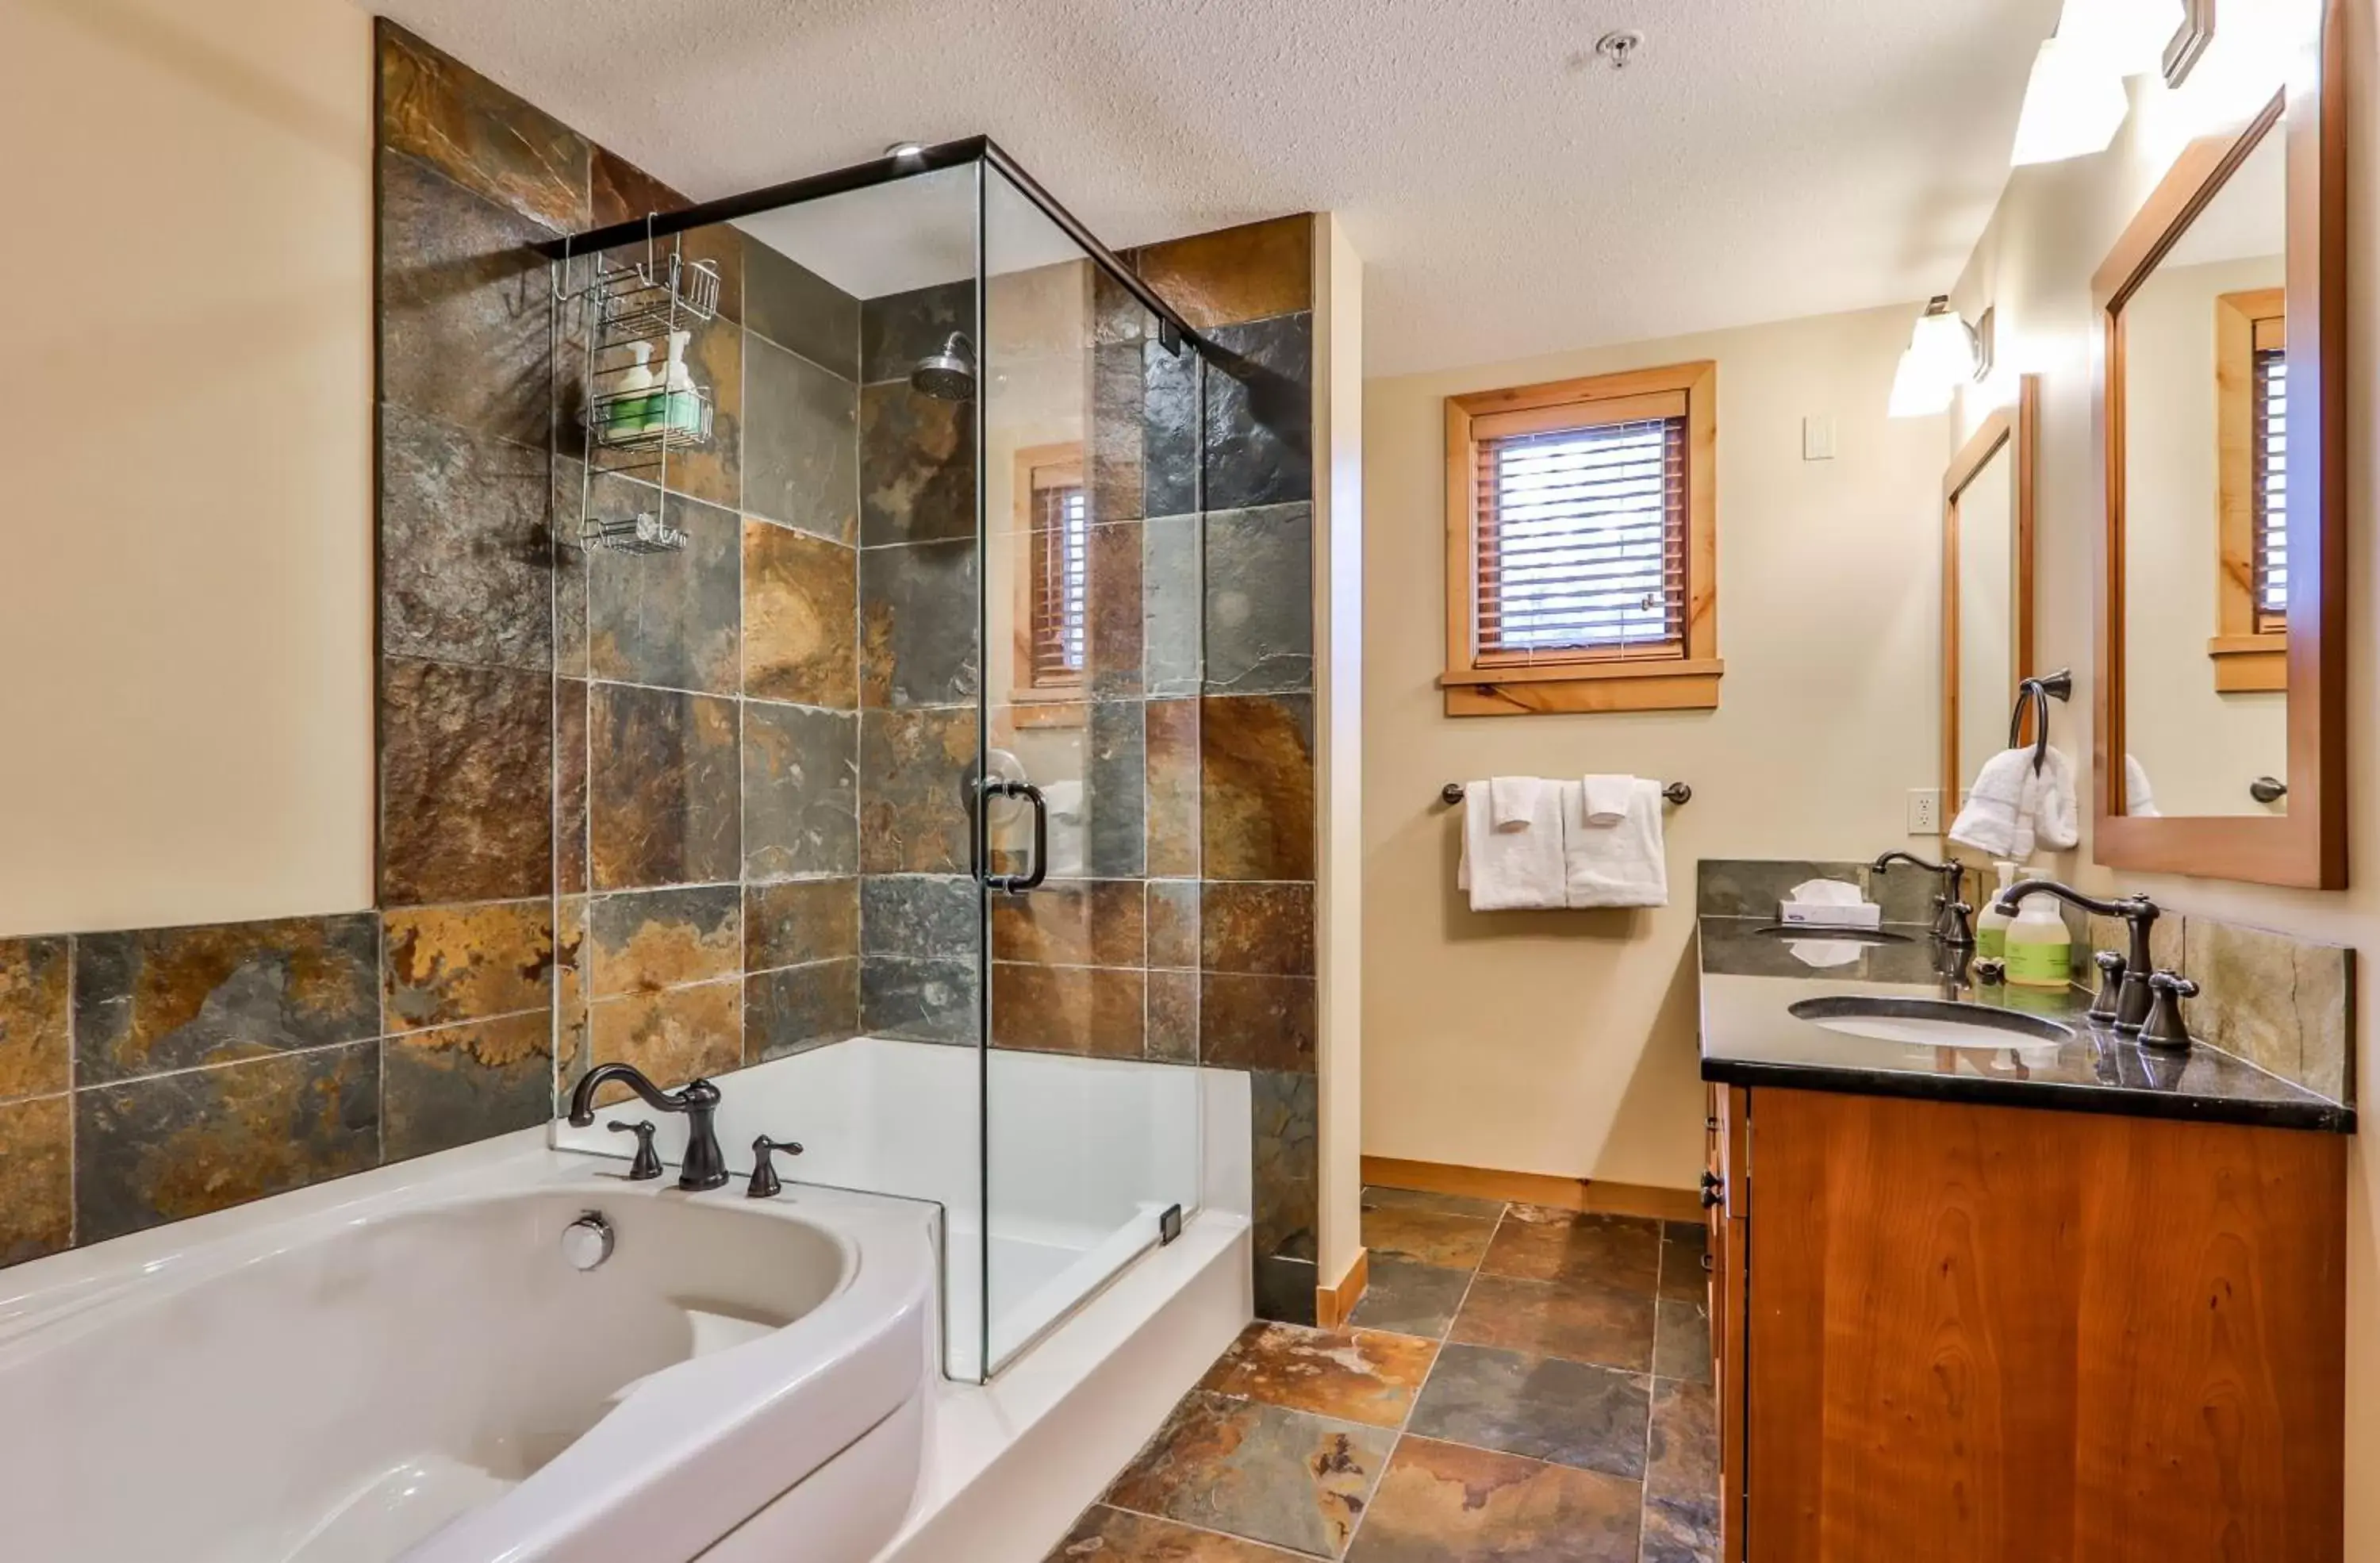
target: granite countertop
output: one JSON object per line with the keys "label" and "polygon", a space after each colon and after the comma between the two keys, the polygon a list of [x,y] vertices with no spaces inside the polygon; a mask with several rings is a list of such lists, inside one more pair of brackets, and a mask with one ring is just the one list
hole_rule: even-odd
{"label": "granite countertop", "polygon": [[1906,939],[1882,943],[1792,939],[1758,930],[1775,926],[1770,919],[1704,916],[1699,923],[1702,1077],[1724,1083],[2353,1133],[2354,1109],[2202,1043],[2181,1052],[2146,1048],[2085,1015],[2090,995],[2082,990],[1969,986],[1954,995],[1960,1001],[2026,1012],[2068,1026],[2072,1036],[2061,1042],[2022,1042],[2000,1047],[1941,1048],[1846,1036],[1787,1012],[1799,1000],[1835,994],[1937,999],[1951,997],[1936,967],[1939,952],[1923,927],[1893,927]]}

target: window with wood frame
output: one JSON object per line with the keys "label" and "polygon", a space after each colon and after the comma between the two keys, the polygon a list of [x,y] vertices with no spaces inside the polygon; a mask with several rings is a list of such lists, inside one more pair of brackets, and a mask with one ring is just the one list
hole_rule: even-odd
{"label": "window with wood frame", "polygon": [[1718,704],[1715,503],[1715,362],[1689,363],[1447,398],[1448,648],[1442,684],[1448,715],[1712,708]]}
{"label": "window with wood frame", "polygon": [[2286,324],[2283,288],[2228,293],[2216,299],[2216,370],[2217,414],[2217,626],[2209,645],[2216,690],[2226,693],[2284,690],[2287,686],[2288,532]]}
{"label": "window with wood frame", "polygon": [[[1015,573],[1014,696],[1019,704],[1077,702],[1084,698],[1088,636],[1088,510],[1081,445],[1070,443],[1026,448],[1016,455],[1015,515],[1019,531]],[[1065,717],[1055,706],[1046,715],[1052,721]]]}

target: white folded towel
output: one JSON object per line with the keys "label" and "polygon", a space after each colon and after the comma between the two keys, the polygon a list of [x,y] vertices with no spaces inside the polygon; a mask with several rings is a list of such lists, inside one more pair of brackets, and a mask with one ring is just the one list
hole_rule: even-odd
{"label": "white folded towel", "polygon": [[2033,817],[2039,798],[2032,768],[2033,753],[2029,747],[2003,750],[1984,762],[1948,835],[1952,842],[1969,846],[1991,857],[2022,860],[2031,855],[2034,844]]}
{"label": "white folded towel", "polygon": [[[1658,907],[1668,903],[1664,834],[1659,784],[1654,781],[1631,778],[1631,797],[1621,821],[1607,827],[1581,827],[1566,830],[1563,855],[1568,905],[1573,908]],[[1561,814],[1565,820],[1585,818],[1585,794],[1582,782],[1563,782]]]}
{"label": "white folded towel", "polygon": [[1588,774],[1581,779],[1584,823],[1599,827],[1609,827],[1621,823],[1628,812],[1635,788],[1636,778],[1626,775]]}
{"label": "white folded towel", "polygon": [[2159,818],[2162,814],[2155,802],[2150,782],[2144,769],[2134,756],[2125,756],[2126,815],[2136,818]]}
{"label": "white folded towel", "polygon": [[1493,789],[1488,782],[1466,784],[1462,857],[1458,872],[1458,887],[1468,891],[1474,912],[1523,909],[1559,909],[1565,905],[1562,818],[1563,789],[1554,784],[1539,785],[1535,794],[1536,810],[1520,829],[1501,830],[1495,828]]}
{"label": "white folded towel", "polygon": [[2046,750],[2041,769],[2034,778],[2032,827],[2040,843],[2058,852],[2070,849],[2079,843],[2079,814],[2075,769],[2071,760],[2060,750],[2052,745]]}
{"label": "white folded towel", "polygon": [[1495,777],[1488,782],[1493,829],[1500,830],[1523,830],[1530,824],[1539,806],[1541,793],[1551,784],[1534,777]]}

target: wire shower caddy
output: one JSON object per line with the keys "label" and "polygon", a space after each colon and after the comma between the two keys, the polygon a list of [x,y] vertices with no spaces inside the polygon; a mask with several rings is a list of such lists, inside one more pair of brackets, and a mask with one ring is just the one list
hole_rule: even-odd
{"label": "wire shower caddy", "polygon": [[717,319],[721,280],[715,261],[687,259],[674,236],[664,252],[649,236],[641,260],[621,260],[603,251],[590,257],[586,280],[573,288],[567,258],[556,267],[555,294],[568,333],[580,339],[583,382],[579,420],[585,438],[576,543],[584,550],[653,554],[683,550],[688,535],[667,522],[660,507],[623,516],[597,516],[591,505],[597,471],[644,474],[665,495],[672,454],[699,449],[711,442],[715,412],[710,390],[693,380],[669,384],[674,338]]}

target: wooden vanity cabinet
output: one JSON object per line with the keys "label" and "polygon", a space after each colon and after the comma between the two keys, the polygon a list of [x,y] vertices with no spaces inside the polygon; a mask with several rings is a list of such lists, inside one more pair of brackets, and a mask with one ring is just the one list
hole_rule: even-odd
{"label": "wooden vanity cabinet", "polygon": [[1744,1563],[2339,1563],[2343,1545],[2346,1137],[2327,1133],[1780,1089],[1713,1086],[1710,1100],[1713,1346],[1720,1422],[1723,1560]]}

